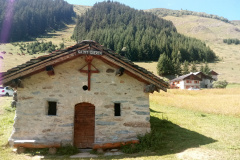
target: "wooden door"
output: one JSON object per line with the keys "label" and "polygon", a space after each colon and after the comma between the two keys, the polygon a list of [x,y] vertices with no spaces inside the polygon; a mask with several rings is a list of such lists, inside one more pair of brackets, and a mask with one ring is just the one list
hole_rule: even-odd
{"label": "wooden door", "polygon": [[74,130],[74,146],[78,147],[79,148],[92,148],[93,146],[94,141],[95,121],[95,106],[89,103],[80,103],[75,106],[75,111]]}

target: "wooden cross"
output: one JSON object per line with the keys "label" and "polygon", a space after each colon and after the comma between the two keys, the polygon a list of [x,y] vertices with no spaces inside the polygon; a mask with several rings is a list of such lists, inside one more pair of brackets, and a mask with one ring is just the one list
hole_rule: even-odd
{"label": "wooden cross", "polygon": [[[88,63],[79,70],[79,71],[85,73],[89,74],[88,75],[88,90],[90,90],[90,86],[91,76],[92,73],[99,73],[99,70],[92,64],[91,63],[93,59],[93,56],[86,56],[85,61]],[[88,69],[87,70],[83,70],[84,67],[85,67],[88,66]],[[91,70],[91,66],[95,69],[96,70]]]}

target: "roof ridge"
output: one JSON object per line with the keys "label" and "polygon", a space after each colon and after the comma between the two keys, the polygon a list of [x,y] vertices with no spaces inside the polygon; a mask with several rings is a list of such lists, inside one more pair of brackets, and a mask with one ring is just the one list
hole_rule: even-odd
{"label": "roof ridge", "polygon": [[77,50],[94,48],[95,50],[99,50],[103,52],[106,56],[115,60],[111,62],[116,64],[119,65],[120,63],[124,66],[139,77],[139,78],[143,78],[145,77],[149,83],[153,83],[157,85],[162,90],[166,91],[169,86],[169,84],[162,79],[158,77],[151,72],[144,68],[137,65],[128,59],[128,58],[116,53],[113,51],[105,47],[94,41],[90,40],[86,40],[61,50],[57,50],[49,54],[38,57],[12,68],[8,70],[4,73],[1,73],[2,77],[0,77],[0,83],[7,83],[14,79],[24,77],[28,75],[37,71],[41,70],[48,65],[56,65],[59,63],[63,63],[64,61],[72,59],[81,55],[77,53]]}

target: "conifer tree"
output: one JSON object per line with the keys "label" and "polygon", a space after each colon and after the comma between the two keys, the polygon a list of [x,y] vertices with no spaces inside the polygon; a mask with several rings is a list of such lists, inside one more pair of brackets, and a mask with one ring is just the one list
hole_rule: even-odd
{"label": "conifer tree", "polygon": [[184,61],[183,66],[182,72],[183,76],[184,74],[188,74],[189,72],[189,63],[186,61]]}
{"label": "conifer tree", "polygon": [[208,63],[205,63],[205,67],[204,65],[203,70],[202,72],[207,75],[208,75],[211,69],[209,68]]}
{"label": "conifer tree", "polygon": [[194,60],[191,65],[191,70],[189,71],[193,72],[197,72],[196,62],[195,64]]}
{"label": "conifer tree", "polygon": [[160,76],[166,75],[170,75],[174,73],[173,69],[174,69],[172,62],[168,56],[167,56],[165,52],[164,53],[160,55],[157,65],[157,71],[158,75],[162,75]]}
{"label": "conifer tree", "polygon": [[202,64],[201,64],[200,68],[200,72],[204,72],[204,68]]}
{"label": "conifer tree", "polygon": [[174,72],[173,70],[174,74],[179,75],[181,75],[182,72],[180,60],[177,58],[178,59],[174,59],[172,62],[174,68]]}

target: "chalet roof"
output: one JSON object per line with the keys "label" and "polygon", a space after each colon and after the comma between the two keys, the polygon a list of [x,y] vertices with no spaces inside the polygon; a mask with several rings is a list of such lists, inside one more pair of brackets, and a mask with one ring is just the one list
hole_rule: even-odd
{"label": "chalet roof", "polygon": [[192,74],[197,75],[201,75],[201,80],[203,78],[212,80],[213,78],[211,76],[207,75],[202,72],[195,72]]}
{"label": "chalet roof", "polygon": [[220,75],[218,73],[212,70],[209,72],[211,75]]}
{"label": "chalet roof", "polygon": [[184,80],[190,78],[190,76],[193,76],[194,78],[194,80],[202,80],[194,74],[192,73],[188,73],[190,74],[183,75],[171,80],[172,81],[179,81]]}
{"label": "chalet roof", "polygon": [[141,67],[140,67],[129,60],[127,58],[115,53],[111,50],[104,47],[94,41],[89,40],[85,40],[73,46],[69,47],[65,49],[55,51],[47,55],[41,56],[37,58],[31,60],[25,63],[8,70],[7,72],[0,73],[0,84],[7,85],[12,81],[24,78],[28,76],[36,73],[40,71],[45,71],[46,67],[51,65],[54,66],[76,58],[83,55],[78,53],[78,50],[101,51],[103,55],[96,55],[96,57],[102,60],[115,66],[124,68],[124,72],[131,75],[136,78],[148,84],[152,84],[156,86],[158,90],[160,89],[167,92],[168,83],[163,80],[152,73]]}

